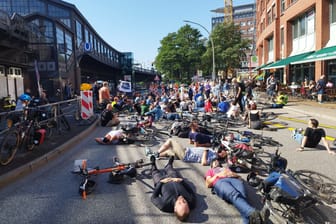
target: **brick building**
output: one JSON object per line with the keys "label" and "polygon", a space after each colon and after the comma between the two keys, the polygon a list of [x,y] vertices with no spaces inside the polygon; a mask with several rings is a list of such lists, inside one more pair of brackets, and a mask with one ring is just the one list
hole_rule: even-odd
{"label": "brick building", "polygon": [[330,80],[336,85],[336,39],[334,35],[336,32],[336,0],[260,0],[256,2],[256,25],[257,35],[256,48],[259,66],[257,69],[261,71],[264,70],[266,74],[273,73],[282,83],[301,82],[305,79],[310,80],[316,80],[324,73],[329,81]]}

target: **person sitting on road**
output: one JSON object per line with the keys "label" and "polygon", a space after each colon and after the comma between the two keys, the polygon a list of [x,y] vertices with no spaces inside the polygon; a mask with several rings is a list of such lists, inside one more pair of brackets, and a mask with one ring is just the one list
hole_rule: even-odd
{"label": "person sitting on road", "polygon": [[204,112],[208,113],[209,112],[213,112],[213,110],[212,106],[213,108],[210,98],[208,98],[205,100],[204,107]]}
{"label": "person sitting on road", "polygon": [[143,115],[148,116],[153,116],[153,121],[156,122],[154,121],[159,121],[163,115],[163,112],[160,105],[158,104],[154,104],[154,103],[150,105],[150,110]]}
{"label": "person sitting on road", "polygon": [[189,133],[190,144],[194,144],[195,147],[207,147],[211,146],[211,141],[212,137],[206,134],[201,133],[198,126],[197,122],[192,122],[190,126],[190,130],[191,129]]}
{"label": "person sitting on road", "polygon": [[324,129],[320,128],[318,128],[319,124],[318,120],[311,118],[313,119],[309,119],[308,126],[302,135],[302,132],[296,129],[293,132],[292,138],[293,137],[300,144],[300,148],[297,149],[297,151],[302,151],[306,148],[304,147],[311,148],[316,148],[319,143],[322,139],[322,141],[329,154],[335,155],[336,153],[330,149],[328,141],[326,139],[326,133]]}
{"label": "person sitting on road", "polygon": [[226,167],[222,167],[220,162],[218,159],[214,159],[210,165],[211,168],[206,172],[205,177],[205,183],[207,188],[212,188],[213,192],[219,197],[229,203],[234,205],[240,213],[243,219],[244,224],[251,223],[255,224],[259,224],[266,223],[268,218],[270,214],[268,209],[262,210],[264,211],[259,211],[248,203],[247,198],[247,194],[245,188],[244,183],[241,177],[236,173],[232,171]]}
{"label": "person sitting on road", "polygon": [[146,156],[153,155],[157,158],[173,156],[185,162],[197,163],[201,163],[201,165],[205,166],[209,165],[212,160],[212,159],[217,158],[224,161],[227,157],[227,153],[224,149],[220,148],[216,151],[215,152],[212,148],[200,147],[187,147],[185,148],[179,143],[175,140],[169,138],[165,143],[161,145],[157,152],[152,152],[148,147],[146,150]]}
{"label": "person sitting on road", "polygon": [[119,125],[120,121],[119,120],[118,115],[117,113],[113,113],[113,106],[111,104],[107,104],[105,109],[102,111],[100,120],[101,122],[101,126],[106,127],[110,127]]}
{"label": "person sitting on road", "polygon": [[142,116],[146,115],[144,114],[149,111],[149,105],[147,105],[145,100],[142,100],[140,106],[140,111],[141,109],[140,115]]}
{"label": "person sitting on road", "polygon": [[283,108],[283,106],[285,106],[288,102],[288,96],[283,92],[279,92],[279,94],[276,99],[275,103],[272,104],[271,108]]}
{"label": "person sitting on road", "polygon": [[151,157],[152,166],[151,170],[154,184],[154,189],[153,193],[151,197],[151,202],[159,209],[164,212],[175,213],[176,217],[181,221],[186,221],[190,213],[190,210],[195,208],[196,204],[196,197],[195,193],[189,184],[185,181],[183,177],[179,175],[173,166],[174,157],[170,157],[169,161],[162,171],[158,170],[156,165],[154,156]]}
{"label": "person sitting on road", "polygon": [[226,114],[228,118],[235,119],[239,118],[240,111],[239,108],[238,104],[236,100],[232,100],[234,101],[231,101],[230,106]]}
{"label": "person sitting on road", "polygon": [[122,141],[127,138],[127,136],[122,129],[117,129],[119,130],[112,130],[107,133],[103,138],[101,137],[95,138],[95,140],[97,143],[105,145],[110,144],[117,144],[121,142],[119,141]]}
{"label": "person sitting on road", "polygon": [[219,99],[221,99],[217,107],[218,107],[218,112],[223,113],[227,113],[230,107],[230,103],[225,99],[227,98],[223,96]]}

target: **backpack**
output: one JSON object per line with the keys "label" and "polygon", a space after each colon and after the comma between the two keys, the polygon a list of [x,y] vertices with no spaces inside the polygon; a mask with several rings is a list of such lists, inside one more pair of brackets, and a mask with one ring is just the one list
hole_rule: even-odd
{"label": "backpack", "polygon": [[285,173],[275,172],[273,172],[269,174],[269,175],[262,183],[262,188],[265,193],[268,193],[269,197],[276,202],[278,202],[290,205],[294,205],[299,198],[303,196],[304,196],[304,190],[298,185],[294,179]]}
{"label": "backpack", "polygon": [[263,127],[263,123],[260,119],[259,111],[255,110],[250,110],[252,111],[248,112],[248,120],[249,128],[252,129],[259,130]]}

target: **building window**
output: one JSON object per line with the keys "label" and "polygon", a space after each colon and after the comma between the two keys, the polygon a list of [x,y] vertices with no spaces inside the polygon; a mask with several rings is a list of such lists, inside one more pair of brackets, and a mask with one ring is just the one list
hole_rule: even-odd
{"label": "building window", "polygon": [[268,49],[269,47],[269,52],[273,51],[273,47],[274,49],[273,44],[273,36],[270,40],[269,38]]}
{"label": "building window", "polygon": [[276,19],[277,15],[275,5],[273,5],[272,8],[272,21],[274,21]]}
{"label": "building window", "polygon": [[41,0],[32,0],[30,1],[29,2],[30,8],[30,12],[33,13],[39,12],[40,13],[44,15],[46,14],[46,5],[45,3],[40,1]]}
{"label": "building window", "polygon": [[331,23],[335,23],[336,21],[336,0],[330,0],[330,19]]}
{"label": "building window", "polygon": [[267,12],[267,23],[268,25],[272,23],[272,14],[271,10]]}
{"label": "building window", "polygon": [[304,16],[299,18],[295,21],[293,23],[293,39],[295,39],[301,36],[306,35],[307,29],[307,18],[305,14]]}
{"label": "building window", "polygon": [[281,5],[280,10],[282,14],[284,12],[286,8],[284,7],[286,7],[285,4],[286,0],[281,0]]}
{"label": "building window", "polygon": [[280,44],[283,45],[284,45],[284,28],[281,28],[280,31]]}
{"label": "building window", "polygon": [[15,12],[23,16],[27,15],[28,13],[29,15],[29,10],[28,1],[17,0],[12,6],[12,12]]}
{"label": "building window", "polygon": [[70,13],[69,11],[59,7],[49,4],[48,7],[48,15],[55,18],[58,18],[59,20],[60,21],[68,27],[71,28],[71,23],[69,17],[70,17]]}
{"label": "building window", "polygon": [[84,35],[85,41],[86,43],[90,42],[89,39],[89,34],[87,29],[85,27],[84,31]]}
{"label": "building window", "polygon": [[83,40],[82,33],[82,24],[78,21],[76,19],[76,35],[77,41],[76,39],[77,43],[77,48],[79,48]]}
{"label": "building window", "polygon": [[0,1],[0,9],[1,9],[7,12],[11,12],[10,1],[11,0],[4,0]]}

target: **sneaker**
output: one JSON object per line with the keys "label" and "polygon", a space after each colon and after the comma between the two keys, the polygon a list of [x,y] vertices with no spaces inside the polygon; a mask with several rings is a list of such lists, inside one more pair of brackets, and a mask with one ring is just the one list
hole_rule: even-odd
{"label": "sneaker", "polygon": [[155,165],[156,161],[156,159],[154,155],[151,155],[150,158],[150,162],[153,164],[151,165]]}
{"label": "sneaker", "polygon": [[261,224],[263,223],[261,215],[259,211],[256,210],[250,214],[249,219],[249,224]]}
{"label": "sneaker", "polygon": [[157,170],[156,163],[156,159],[154,155],[152,155],[151,157],[150,155],[150,160],[152,167],[151,168],[152,172],[155,170]]}

